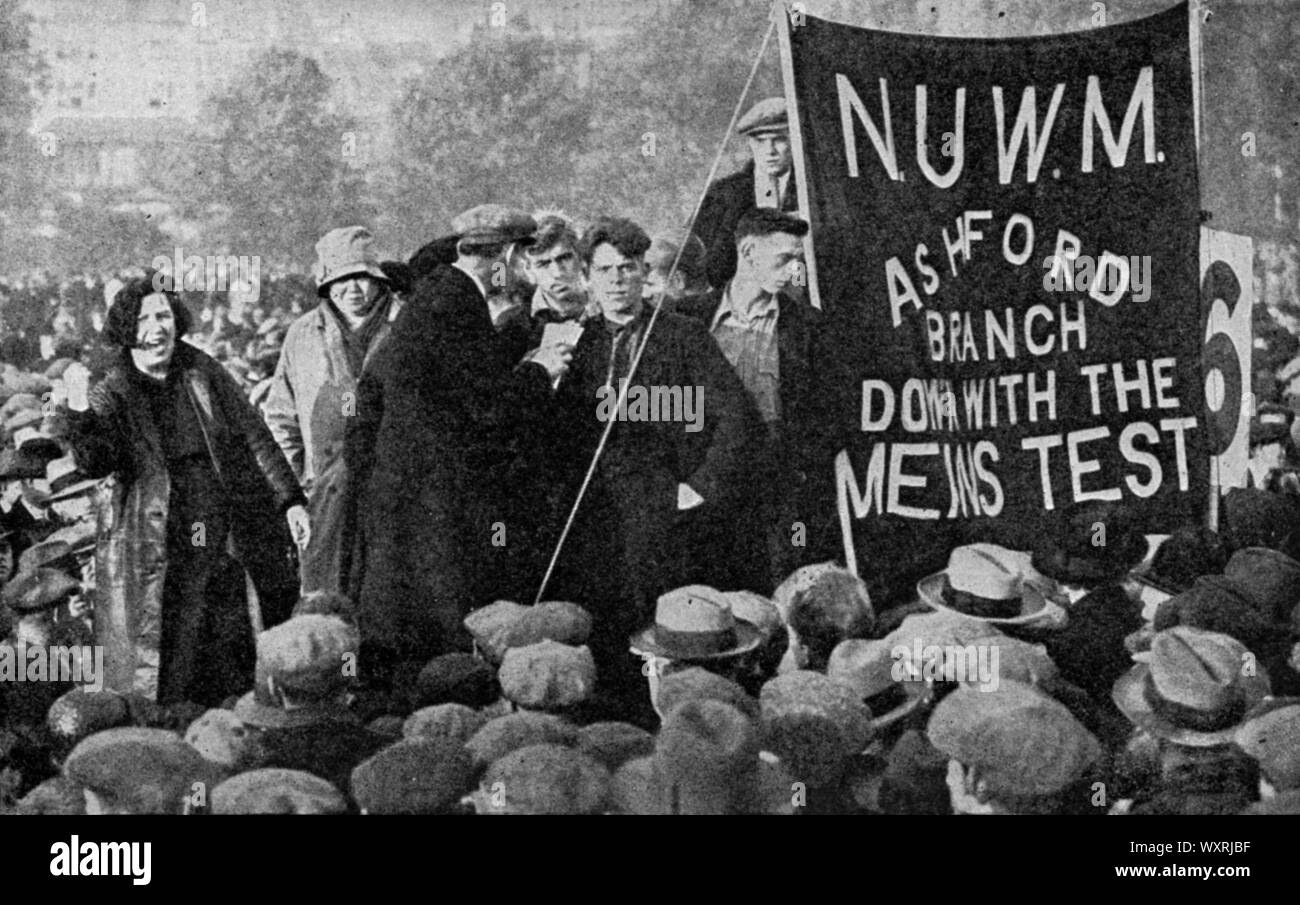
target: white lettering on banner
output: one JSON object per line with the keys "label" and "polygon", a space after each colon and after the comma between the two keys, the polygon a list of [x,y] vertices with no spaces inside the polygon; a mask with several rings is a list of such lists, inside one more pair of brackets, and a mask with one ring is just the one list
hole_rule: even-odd
{"label": "white lettering on banner", "polygon": [[[1154,74],[1152,65],[1140,68],[1116,137],[1103,97],[1099,76],[1087,76],[1080,136],[1080,171],[1085,174],[1094,172],[1096,135],[1100,135],[1105,155],[1113,169],[1125,166],[1133,136],[1141,115],[1144,164],[1163,163],[1163,155],[1156,152]],[[1002,86],[991,86],[992,108],[997,138],[999,184],[1009,184],[1016,169],[1022,143],[1027,145],[1025,183],[1035,183],[1049,146],[1053,127],[1066,87],[1064,83],[1055,84],[1043,123],[1041,140],[1037,130],[1036,86],[1025,86],[1011,135],[1007,138],[1005,101]],[[864,130],[889,180],[904,180],[897,160],[887,78],[878,79],[882,130],[851,81],[842,73],[836,73],[835,80],[847,176],[860,179],[862,164],[859,153],[858,129]],[[928,122],[928,87],[923,83],[915,84],[915,147],[917,166],[928,181],[939,189],[953,188],[965,166],[966,87],[956,87],[952,153],[953,161],[947,173],[939,174],[929,162],[927,150]]]}

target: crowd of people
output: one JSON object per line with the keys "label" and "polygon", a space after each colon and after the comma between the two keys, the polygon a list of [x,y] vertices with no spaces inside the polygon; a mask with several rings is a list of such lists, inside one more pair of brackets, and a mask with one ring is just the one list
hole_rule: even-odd
{"label": "crowd of people", "polygon": [[1250,485],[1225,495],[1218,530],[1177,525],[1153,544],[1123,504],[1075,505],[1027,551],[976,541],[947,550],[947,565],[903,592],[881,592],[839,562],[829,461],[842,408],[821,368],[836,340],[803,295],[802,246],[809,225],[796,215],[784,102],[768,98],[738,121],[754,162],[710,187],[692,232],[652,237],[629,218],[601,216],[581,226],[562,214],[482,204],[405,262],[382,261],[365,226],[334,228],[317,243],[314,279],[269,278],[257,294],[174,291],[153,271],[4,290],[0,597],[11,632],[0,648],[0,806],[10,813],[590,813],[673,814],[1294,813],[1300,797],[1300,488],[1291,470],[1293,412],[1268,404],[1254,416]]}

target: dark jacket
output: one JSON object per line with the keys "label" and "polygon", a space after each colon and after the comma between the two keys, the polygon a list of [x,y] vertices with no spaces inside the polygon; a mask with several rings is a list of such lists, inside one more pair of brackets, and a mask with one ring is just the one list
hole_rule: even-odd
{"label": "dark jacket", "polygon": [[263,767],[300,770],[327,780],[351,799],[350,790],[352,769],[388,744],[387,740],[371,731],[352,718],[333,718],[298,726],[265,730],[263,737],[266,755]]}
{"label": "dark jacket", "polygon": [[[783,536],[789,556],[777,564],[780,581],[797,566],[840,556],[833,476],[835,445],[835,412],[826,391],[827,378],[816,369],[832,358],[821,312],[806,302],[783,294],[778,300],[777,340],[779,359],[780,418],[764,444],[770,471],[765,481],[769,523]],[[720,289],[680,304],[677,311],[711,328],[724,292]],[[795,521],[807,527],[806,546],[797,549],[790,542]]]}
{"label": "dark jacket", "polygon": [[[217,639],[207,635],[176,638],[179,650],[163,650],[162,608],[168,558],[168,513],[171,485],[158,429],[128,372],[130,362],[120,362],[90,393],[88,413],[69,413],[70,439],[78,466],[90,477],[114,477],[100,492],[95,560],[95,642],[105,647],[105,686],[126,694],[138,682],[148,688],[150,652],[160,652],[164,669],[168,660],[182,661],[191,650],[226,643],[252,646],[251,624],[245,616],[228,622],[242,625],[241,637]],[[292,567],[292,546],[283,512],[306,500],[279,446],[226,370],[204,352],[178,341],[172,363],[200,425],[223,496],[230,500],[231,523],[230,552],[252,579],[259,596],[263,623],[268,627],[287,619],[296,597],[297,582]]]}
{"label": "dark jacket", "polygon": [[[635,387],[703,387],[702,429],[694,433],[676,421],[616,421],[561,561],[566,575],[547,594],[554,599],[573,599],[597,611],[597,645],[626,649],[626,634],[650,620],[657,596],[679,584],[688,552],[675,549],[678,483],[686,483],[705,500],[697,509],[718,512],[726,521],[746,499],[762,431],[755,408],[715,342],[696,320],[665,312],[658,317],[633,380]],[[597,391],[607,379],[612,338],[603,320],[597,318],[587,325],[576,347],[570,370],[559,386],[549,440],[548,474],[568,488],[561,518],[567,514],[606,424],[599,416]],[[648,322],[651,313],[648,307],[640,316]],[[734,553],[720,540],[722,552]]]}
{"label": "dark jacket", "polygon": [[[691,232],[703,242],[706,252],[706,270],[710,284],[717,289],[723,286],[735,275],[737,261],[736,243],[734,232],[742,214],[755,206],[754,172],[755,166],[752,160],[738,172],[718,180],[709,186]],[[780,207],[787,212],[798,212],[797,191],[795,177],[792,171]]]}
{"label": "dark jacket", "polygon": [[494,599],[507,575],[512,538],[508,474],[529,426],[543,413],[550,394],[550,377],[541,365],[519,361],[491,324],[486,301],[470,276],[449,266],[422,280],[394,323],[390,338],[368,367],[358,386],[357,415],[348,426],[345,447],[352,505],[360,524],[361,548],[353,558],[350,585],[364,642],[401,651],[409,659],[425,659],[469,644],[460,622],[470,609]]}

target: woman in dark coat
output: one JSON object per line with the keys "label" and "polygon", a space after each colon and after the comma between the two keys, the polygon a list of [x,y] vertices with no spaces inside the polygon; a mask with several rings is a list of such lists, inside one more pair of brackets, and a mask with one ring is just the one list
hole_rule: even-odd
{"label": "woman in dark coat", "polygon": [[226,369],[208,355],[180,341],[189,326],[187,313],[173,293],[159,291],[147,277],[129,282],[118,293],[108,315],[106,337],[119,351],[116,363],[85,400],[70,390],[67,433],[79,466],[91,477],[112,477],[100,491],[94,613],[96,643],[105,647],[105,686],[121,691],[140,691],[162,703],[188,701],[212,706],[252,685],[255,656],[245,571],[251,578],[266,626],[287,619],[298,591],[291,547],[307,543],[308,531],[305,498],[285,457]]}

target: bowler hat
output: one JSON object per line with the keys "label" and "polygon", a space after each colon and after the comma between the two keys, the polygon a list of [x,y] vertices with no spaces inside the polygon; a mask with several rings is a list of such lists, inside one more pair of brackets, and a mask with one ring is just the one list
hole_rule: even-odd
{"label": "bowler hat", "polygon": [[1139,530],[1128,507],[1106,502],[1085,502],[1073,505],[1059,514],[1047,532],[1043,534],[1031,562],[1040,573],[1063,583],[1089,586],[1118,579],[1146,558],[1148,544],[1146,537]]}
{"label": "bowler hat", "polygon": [[262,768],[241,773],[219,783],[212,792],[212,813],[217,814],[342,814],[347,812],[347,801],[341,792],[323,778],[300,770],[277,768]]}
{"label": "bowler hat", "polygon": [[1155,634],[1145,658],[1116,681],[1112,694],[1115,704],[1135,725],[1156,736],[1190,748],[1230,744],[1249,710],[1269,693],[1269,679],[1263,667],[1248,661],[1246,648],[1237,640],[1223,634],[1179,625]]}
{"label": "bowler hat", "polygon": [[710,586],[689,585],[664,594],[657,601],[654,624],[631,637],[630,645],[633,649],[672,660],[702,662],[731,658],[750,652],[759,646],[763,638],[757,627],[749,623],[737,620],[732,612],[726,595]]}
{"label": "bowler hat", "polygon": [[379,259],[374,247],[374,236],[367,228],[359,226],[351,226],[331,230],[316,243],[317,261],[314,268],[318,297],[329,298],[329,284],[346,277],[364,274],[379,280],[387,286],[391,280],[379,265]]}
{"label": "bowler hat", "polygon": [[758,101],[737,121],[736,132],[742,135],[751,135],[759,133],[788,130],[788,118],[785,99],[781,97],[770,97]]}
{"label": "bowler hat", "polygon": [[1053,795],[1082,779],[1103,754],[1102,745],[1060,703],[1031,686],[1007,679],[992,693],[964,687],[944,698],[935,708],[926,730],[930,741],[936,748],[964,765],[978,768],[986,787],[995,795],[1022,797]]}

